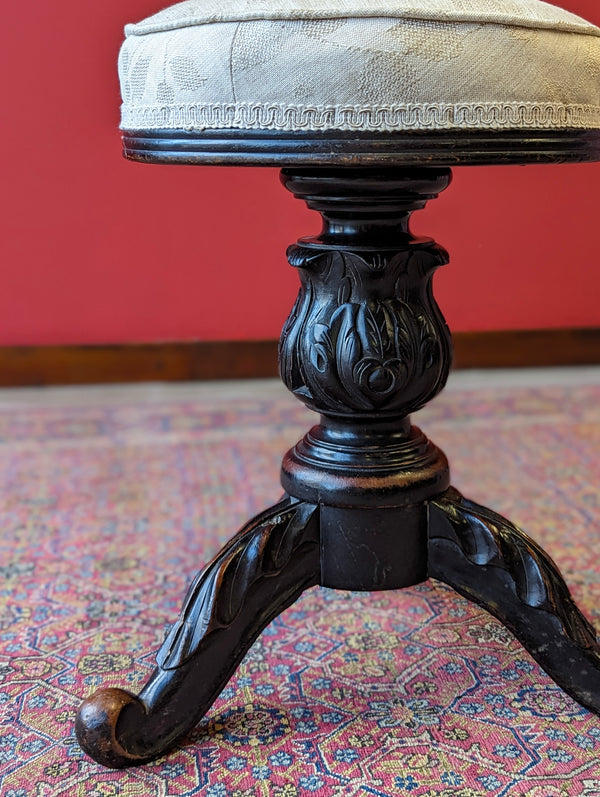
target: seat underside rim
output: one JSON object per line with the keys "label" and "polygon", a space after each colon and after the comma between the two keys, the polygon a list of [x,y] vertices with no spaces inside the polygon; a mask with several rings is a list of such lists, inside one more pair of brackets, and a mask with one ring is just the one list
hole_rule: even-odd
{"label": "seat underside rim", "polygon": [[127,159],[151,163],[167,163],[197,165],[233,165],[378,166],[439,166],[583,162],[600,161],[600,129],[552,129],[401,131],[390,133],[331,131],[292,131],[221,129],[194,131],[180,129],[122,130],[124,154]]}

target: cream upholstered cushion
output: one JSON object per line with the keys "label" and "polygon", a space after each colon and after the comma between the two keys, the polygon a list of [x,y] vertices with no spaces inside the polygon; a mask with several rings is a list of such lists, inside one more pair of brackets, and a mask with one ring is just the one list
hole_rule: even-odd
{"label": "cream upholstered cushion", "polygon": [[127,130],[175,128],[193,130],[221,128],[270,129],[291,131],[336,130],[389,131],[464,128],[532,129],[600,128],[600,29],[562,9],[538,0],[185,0],[137,24],[127,26],[119,63],[123,99],[122,127]]}

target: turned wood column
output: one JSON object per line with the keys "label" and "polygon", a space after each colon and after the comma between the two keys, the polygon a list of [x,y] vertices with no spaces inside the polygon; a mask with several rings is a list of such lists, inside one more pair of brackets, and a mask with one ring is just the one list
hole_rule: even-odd
{"label": "turned wood column", "polygon": [[[323,216],[321,235],[302,239],[288,250],[289,263],[299,270],[301,285],[298,298],[281,335],[280,370],[284,383],[304,404],[321,414],[321,421],[283,458],[282,483],[288,494],[322,506],[322,584],[347,588],[382,588],[404,586],[427,577],[427,499],[444,491],[449,483],[447,459],[410,421],[409,415],[434,397],[446,382],[451,360],[451,342],[448,328],[432,295],[431,280],[434,271],[449,260],[446,251],[429,238],[415,238],[409,230],[410,215],[448,186],[451,176],[449,168],[343,169],[284,169],[281,176],[285,186]],[[400,544],[404,552],[402,568],[393,553]],[[357,561],[365,563],[362,581],[357,572]],[[387,574],[371,575],[376,567],[385,568]],[[363,560],[367,547],[372,557]]]}

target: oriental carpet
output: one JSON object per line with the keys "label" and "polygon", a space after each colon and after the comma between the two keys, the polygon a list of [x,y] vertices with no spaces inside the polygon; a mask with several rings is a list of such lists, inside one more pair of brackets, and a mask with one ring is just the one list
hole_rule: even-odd
{"label": "oriental carpet", "polygon": [[[184,797],[408,796],[415,797],[600,797],[600,721],[563,693],[494,618],[433,580],[398,592],[349,593],[313,588],[267,628],[206,717],[179,750],[140,768],[110,772],[87,758],[76,744],[72,725],[80,699],[102,685],[139,690],[153,668],[154,653],[177,614],[185,589],[197,569],[250,517],[279,498],[278,471],[282,453],[302,435],[315,418],[274,382],[1,391],[0,396],[0,791],[1,797]],[[455,487],[509,517],[543,545],[559,565],[583,613],[600,627],[600,370],[574,369],[512,378],[455,378],[447,391],[413,419],[449,455]]]}

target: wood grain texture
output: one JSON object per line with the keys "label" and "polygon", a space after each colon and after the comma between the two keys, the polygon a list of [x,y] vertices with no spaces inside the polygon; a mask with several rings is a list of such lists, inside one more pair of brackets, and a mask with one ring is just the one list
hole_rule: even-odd
{"label": "wood grain texture", "polygon": [[[257,341],[216,341],[70,346],[42,346],[0,347],[0,386],[5,387],[130,382],[264,378],[277,376],[277,340],[261,340]],[[478,368],[523,367],[600,364],[600,328],[574,328],[570,329],[511,330],[453,333],[455,355],[454,368]]]}

